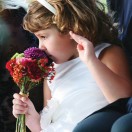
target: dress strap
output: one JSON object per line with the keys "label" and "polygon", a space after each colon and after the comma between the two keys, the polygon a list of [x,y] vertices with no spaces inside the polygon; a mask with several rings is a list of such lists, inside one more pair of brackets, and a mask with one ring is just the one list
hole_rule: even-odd
{"label": "dress strap", "polygon": [[108,43],[103,43],[101,44],[96,46],[95,49],[95,54],[97,58],[98,58],[101,52],[106,48],[112,45]]}

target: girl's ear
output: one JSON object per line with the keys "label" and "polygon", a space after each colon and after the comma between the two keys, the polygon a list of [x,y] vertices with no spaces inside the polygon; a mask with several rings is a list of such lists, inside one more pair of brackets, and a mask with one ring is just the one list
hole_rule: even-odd
{"label": "girl's ear", "polygon": [[72,39],[71,35],[68,33],[66,33],[61,35],[64,35],[70,39]]}

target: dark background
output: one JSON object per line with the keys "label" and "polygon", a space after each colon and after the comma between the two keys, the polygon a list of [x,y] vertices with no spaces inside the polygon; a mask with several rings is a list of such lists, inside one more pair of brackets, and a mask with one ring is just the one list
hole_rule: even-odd
{"label": "dark background", "polygon": [[[18,93],[19,93],[19,89],[15,83],[13,82],[12,78],[9,74],[9,73],[5,68],[6,63],[16,52],[21,53],[27,48],[33,46],[38,46],[38,41],[33,34],[30,33],[24,30],[22,26],[22,20],[26,12],[25,11],[23,8],[19,8],[21,9],[5,10],[0,13],[0,131],[3,132],[15,132],[15,127],[16,119],[13,117],[12,112],[12,106],[13,94],[17,92]],[[39,86],[31,90],[29,97],[33,102],[35,106],[37,111],[39,112],[42,110],[43,106],[43,84],[40,84]]]}

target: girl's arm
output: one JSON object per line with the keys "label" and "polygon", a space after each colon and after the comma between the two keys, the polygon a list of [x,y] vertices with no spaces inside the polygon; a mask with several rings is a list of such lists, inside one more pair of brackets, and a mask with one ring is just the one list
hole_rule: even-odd
{"label": "girl's arm", "polygon": [[[47,100],[50,100],[51,98],[51,93],[49,88],[47,84],[47,80],[45,78],[44,83],[43,89],[44,93],[44,108],[47,104]],[[40,122],[40,115],[37,116],[39,117],[34,118],[37,120],[35,125],[30,124],[32,123],[30,121],[29,123],[31,126],[28,125],[31,131],[34,132],[40,132],[41,131]],[[33,125],[34,126],[36,127],[34,129]]]}
{"label": "girl's arm", "polygon": [[[36,120],[35,124],[30,122],[29,123],[27,122],[29,125],[28,124],[29,129],[33,132],[40,132],[41,131],[40,122],[40,115],[36,116],[35,119]],[[44,108],[47,104],[47,100],[50,100],[51,99],[51,95],[50,90],[47,84],[47,80],[44,80]]]}
{"label": "girl's arm", "polygon": [[48,86],[46,78],[44,81],[44,85],[43,89],[44,93],[43,92],[44,98],[44,107],[47,106],[47,100],[50,100],[51,98],[51,92]]}
{"label": "girl's arm", "polygon": [[85,38],[70,32],[71,37],[78,43],[77,48],[79,55],[79,56],[84,63],[85,63],[96,81],[96,82],[104,95],[109,102],[112,102],[120,98],[122,98],[132,96],[131,77],[129,68],[123,51],[120,47],[116,46],[112,46],[104,50],[99,57],[99,60],[95,55],[95,53],[94,48],[92,43]]}
{"label": "girl's arm", "polygon": [[102,91],[104,95],[109,102],[112,102],[120,98],[128,97],[132,96],[132,89],[131,80],[131,76],[127,60],[123,51],[120,47],[116,46],[112,46],[107,48],[100,54],[99,58],[98,60],[95,56],[91,61],[90,60],[87,64],[88,67],[95,79],[98,85]]}

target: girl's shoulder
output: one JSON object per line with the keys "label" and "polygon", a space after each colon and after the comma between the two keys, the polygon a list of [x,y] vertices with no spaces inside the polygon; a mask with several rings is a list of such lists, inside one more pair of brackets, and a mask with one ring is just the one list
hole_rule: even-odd
{"label": "girl's shoulder", "polygon": [[121,46],[114,45],[112,45],[106,48],[100,53],[99,58],[102,63],[103,63],[110,69],[114,72],[118,74],[121,74],[123,76],[128,76],[129,73],[130,75],[130,67],[128,62],[128,58],[127,58],[125,53],[123,49],[124,48],[119,47]]}
{"label": "girl's shoulder", "polygon": [[99,56],[100,61],[101,60],[106,59],[111,59],[109,58],[115,59],[113,58],[118,59],[120,58],[120,59],[125,57],[126,59],[126,56],[124,50],[121,46],[115,45],[111,45],[103,49]]}
{"label": "girl's shoulder", "polygon": [[107,61],[106,62],[112,59],[112,60],[116,59],[114,60],[119,59],[123,58],[121,59],[125,58],[126,60],[126,56],[124,50],[121,46],[122,45],[116,45],[108,43],[102,43],[98,45],[95,47],[95,52],[96,56],[100,59],[99,60],[103,61]]}

